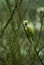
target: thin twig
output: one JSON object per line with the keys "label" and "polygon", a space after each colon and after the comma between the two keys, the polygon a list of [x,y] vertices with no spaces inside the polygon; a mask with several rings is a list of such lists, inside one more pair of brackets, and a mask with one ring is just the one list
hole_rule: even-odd
{"label": "thin twig", "polygon": [[37,48],[37,46],[38,46],[41,35],[42,30],[43,20],[43,14],[42,12],[40,23],[41,21],[41,26],[40,30],[39,35],[36,46],[35,48]]}
{"label": "thin twig", "polygon": [[[19,22],[18,28],[14,31],[16,32],[20,27],[20,25],[22,22],[23,17],[24,19],[25,14],[29,7],[29,2],[30,2],[29,0],[27,7],[22,16],[21,17],[21,13],[20,15],[19,13],[21,22],[20,24]],[[19,10],[18,12],[20,13]],[[17,8],[17,10],[18,10],[18,9]]]}
{"label": "thin twig", "polygon": [[9,10],[11,14],[11,9],[9,5],[9,1],[7,0],[5,0],[9,9]]}
{"label": "thin twig", "polygon": [[[0,39],[2,37],[6,28],[10,22],[14,14],[17,7],[18,0],[17,1],[15,7],[11,15],[11,16],[7,22],[7,23],[4,27],[0,36]],[[14,61],[14,65],[15,63],[15,56],[10,46],[9,44],[9,47],[12,54]]]}
{"label": "thin twig", "polygon": [[9,19],[4,27],[0,36],[0,38],[3,36],[4,32],[11,20],[15,12],[16,7],[17,9],[17,4],[18,0],[17,0],[16,4],[12,13]]}

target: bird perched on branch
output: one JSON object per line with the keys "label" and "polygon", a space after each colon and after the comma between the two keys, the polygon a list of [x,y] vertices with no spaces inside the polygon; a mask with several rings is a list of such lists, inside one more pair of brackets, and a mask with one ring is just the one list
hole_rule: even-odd
{"label": "bird perched on branch", "polygon": [[34,36],[34,31],[32,27],[26,19],[24,22],[23,20],[23,26],[28,39],[30,41],[31,45],[31,49],[32,49],[30,53],[29,53],[31,56],[31,61],[33,62],[34,57],[35,55],[33,54],[37,53],[35,54],[37,55],[39,59],[42,64],[43,65],[44,65],[44,64],[38,54],[34,44],[35,41],[33,40]]}
{"label": "bird perched on branch", "polygon": [[32,41],[34,36],[34,32],[32,27],[26,19],[24,22],[23,20],[23,26],[27,36],[31,43],[31,41]]}
{"label": "bird perched on branch", "polygon": [[31,48],[30,51],[31,49],[30,55],[31,53],[31,57],[33,57],[35,52],[34,49],[34,40],[33,42],[34,35],[34,31],[32,27],[26,19],[24,22],[23,20],[23,25],[25,32],[27,36],[27,38],[31,44]]}

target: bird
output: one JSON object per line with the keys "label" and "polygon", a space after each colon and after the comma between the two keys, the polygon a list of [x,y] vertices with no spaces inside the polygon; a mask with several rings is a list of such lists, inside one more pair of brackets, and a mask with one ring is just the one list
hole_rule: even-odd
{"label": "bird", "polygon": [[23,22],[23,26],[27,36],[30,41],[31,43],[34,37],[34,31],[32,27],[27,20],[24,20]]}
{"label": "bird", "polygon": [[23,23],[23,25],[27,38],[31,44],[31,49],[29,49],[33,51],[30,52],[32,59],[35,53],[34,46],[35,46],[34,43],[34,39],[33,41],[34,35],[34,31],[32,27],[27,20],[24,20]]}

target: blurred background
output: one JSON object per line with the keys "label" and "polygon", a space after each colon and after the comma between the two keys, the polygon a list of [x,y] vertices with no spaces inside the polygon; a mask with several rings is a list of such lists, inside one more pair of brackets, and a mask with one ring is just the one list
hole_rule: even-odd
{"label": "blurred background", "polygon": [[[44,0],[0,0],[0,65],[44,65]],[[29,22],[32,26],[34,30],[34,39],[36,48],[35,46],[35,49],[37,50],[37,54],[35,51],[33,56],[33,51],[32,46],[27,38],[22,24],[24,20],[30,21]]]}

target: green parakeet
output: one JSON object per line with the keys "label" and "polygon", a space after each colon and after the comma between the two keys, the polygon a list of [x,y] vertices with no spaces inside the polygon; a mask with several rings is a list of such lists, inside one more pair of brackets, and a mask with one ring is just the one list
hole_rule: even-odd
{"label": "green parakeet", "polygon": [[34,32],[32,26],[28,24],[30,23],[26,20],[24,21],[23,22],[24,29],[25,31],[27,36],[30,41],[31,43],[32,41],[34,36]]}
{"label": "green parakeet", "polygon": [[32,46],[31,45],[31,50],[33,51],[30,52],[32,57],[34,56],[34,51],[35,53],[34,48],[34,44],[33,39],[34,35],[34,31],[32,27],[26,19],[24,22],[23,20],[23,26],[28,39],[30,42]]}
{"label": "green parakeet", "polygon": [[35,52],[38,57],[41,63],[44,65],[41,59],[37,53],[37,50],[36,50],[34,42],[36,41],[33,40],[34,36],[34,31],[32,27],[26,19],[24,22],[23,20],[23,26],[28,39],[30,41],[31,45],[30,49],[31,47],[30,51],[31,49],[30,53],[31,57],[30,55],[31,59],[32,63],[33,62],[33,58],[35,55],[34,56]]}

